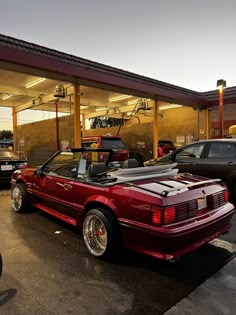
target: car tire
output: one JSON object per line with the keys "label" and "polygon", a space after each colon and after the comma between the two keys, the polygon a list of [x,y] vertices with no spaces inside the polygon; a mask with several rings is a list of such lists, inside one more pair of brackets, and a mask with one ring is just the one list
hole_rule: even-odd
{"label": "car tire", "polygon": [[30,203],[30,199],[25,185],[21,183],[17,183],[19,184],[16,184],[12,191],[11,197],[12,201],[12,207],[14,210],[14,211],[19,213],[26,212],[29,208],[31,204]]}
{"label": "car tire", "polygon": [[110,259],[117,258],[120,252],[121,247],[120,240],[120,236],[118,223],[116,219],[107,209],[101,208],[91,209],[86,215],[83,224],[83,236],[85,244],[88,250],[93,256],[101,258]]}

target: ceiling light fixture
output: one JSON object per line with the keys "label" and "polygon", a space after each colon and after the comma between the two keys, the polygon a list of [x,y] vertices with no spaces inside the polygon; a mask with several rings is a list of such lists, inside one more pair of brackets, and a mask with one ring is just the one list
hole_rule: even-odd
{"label": "ceiling light fixture", "polygon": [[46,78],[40,78],[30,83],[25,86],[27,88],[29,88],[46,80]]}
{"label": "ceiling light fixture", "polygon": [[168,105],[161,105],[159,106],[159,110],[164,110],[177,108],[182,107],[182,105],[172,104]]}
{"label": "ceiling light fixture", "polygon": [[109,109],[106,107],[99,107],[101,108],[97,107],[96,110],[97,111],[103,111]]}
{"label": "ceiling light fixture", "polygon": [[2,100],[5,100],[13,96],[13,94],[9,94],[4,96],[3,95]]}
{"label": "ceiling light fixture", "polygon": [[114,102],[122,100],[133,97],[130,95],[119,95],[121,96],[114,97],[109,99],[109,102]]}

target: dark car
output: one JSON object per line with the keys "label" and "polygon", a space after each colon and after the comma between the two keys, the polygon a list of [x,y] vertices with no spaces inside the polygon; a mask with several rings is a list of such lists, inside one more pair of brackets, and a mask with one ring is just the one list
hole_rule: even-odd
{"label": "dark car", "polygon": [[157,160],[158,161],[153,160],[145,163],[147,165],[155,165],[161,163],[177,163],[177,167],[180,172],[186,172],[203,176],[211,178],[221,178],[227,184],[228,188],[232,193],[235,198],[236,196],[236,139],[232,138],[226,138],[224,139],[214,139],[202,141],[195,142],[191,144],[183,146],[170,154],[164,157]]}
{"label": "dark car", "polygon": [[18,155],[14,153],[14,152],[10,150],[0,149],[0,184],[10,184],[12,174],[15,170],[19,169],[23,169],[28,167],[28,164],[26,160],[24,159],[19,159]]}
{"label": "dark car", "polygon": [[225,184],[219,179],[207,179],[187,174],[179,174],[172,164],[149,167],[136,167],[139,163],[134,159],[129,159],[123,164],[128,168],[109,168],[113,150],[80,148],[57,152],[44,165],[37,169],[30,168],[14,171],[12,178],[12,206],[15,212],[19,213],[30,210],[32,206],[48,213],[82,230],[84,241],[90,253],[97,257],[116,257],[123,247],[162,259],[169,260],[183,255],[191,251],[228,231],[231,226],[231,219],[234,212],[234,206],[228,202],[228,192]]}

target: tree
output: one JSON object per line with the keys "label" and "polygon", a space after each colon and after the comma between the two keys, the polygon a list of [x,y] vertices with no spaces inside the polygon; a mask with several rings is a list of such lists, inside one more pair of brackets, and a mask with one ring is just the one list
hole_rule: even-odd
{"label": "tree", "polygon": [[0,132],[0,140],[5,139],[13,139],[13,134],[11,130],[3,130],[1,131]]}

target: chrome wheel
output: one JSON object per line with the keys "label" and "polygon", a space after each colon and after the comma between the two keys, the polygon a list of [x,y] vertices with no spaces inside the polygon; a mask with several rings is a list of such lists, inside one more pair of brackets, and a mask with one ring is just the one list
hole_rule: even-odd
{"label": "chrome wheel", "polygon": [[17,212],[21,210],[22,206],[23,198],[22,193],[19,187],[17,186],[15,186],[12,192],[12,205],[13,209]]}
{"label": "chrome wheel", "polygon": [[100,217],[99,215],[92,213],[88,213],[86,217],[85,218],[83,226],[83,237],[86,245],[90,253],[98,257],[98,256],[102,256],[105,252],[107,248],[108,243],[108,239],[107,230],[105,225],[103,221]]}

